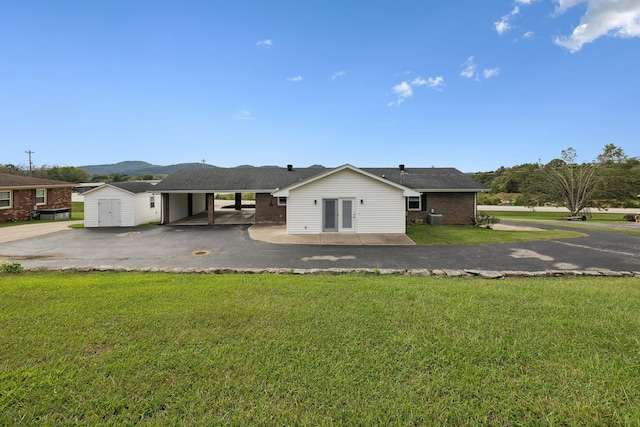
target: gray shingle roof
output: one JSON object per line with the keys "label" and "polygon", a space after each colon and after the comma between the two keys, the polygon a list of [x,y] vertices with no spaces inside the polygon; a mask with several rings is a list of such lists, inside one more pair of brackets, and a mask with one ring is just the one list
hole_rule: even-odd
{"label": "gray shingle roof", "polygon": [[0,173],[0,188],[26,188],[24,187],[34,188],[38,187],[43,188],[66,187],[73,187],[73,183],[61,181],[31,177],[27,176],[11,174]]}
{"label": "gray shingle roof", "polygon": [[154,191],[155,186],[147,182],[137,181],[130,181],[126,182],[115,182],[109,183],[109,185],[128,191],[135,194],[141,193],[149,191]]}
{"label": "gray shingle roof", "polygon": [[[169,176],[154,187],[154,191],[166,192],[272,192],[327,171],[327,168],[294,168],[289,172],[287,168],[265,167],[239,167],[237,168],[224,168],[185,170],[179,171]],[[399,168],[360,168],[360,169],[415,190],[432,191],[466,191],[475,192],[489,189],[471,178],[454,168],[405,168],[403,175]]]}

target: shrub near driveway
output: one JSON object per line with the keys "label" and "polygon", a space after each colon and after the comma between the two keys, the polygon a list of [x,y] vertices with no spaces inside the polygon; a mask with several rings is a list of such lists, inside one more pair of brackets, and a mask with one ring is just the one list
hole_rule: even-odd
{"label": "shrub near driveway", "polygon": [[0,425],[66,424],[99,425],[143,424],[226,425],[472,425],[484,424],[633,425],[640,419],[639,317],[640,289],[636,279],[571,277],[488,281],[482,279],[386,276],[200,275],[109,273],[74,274],[54,273],[0,275]]}

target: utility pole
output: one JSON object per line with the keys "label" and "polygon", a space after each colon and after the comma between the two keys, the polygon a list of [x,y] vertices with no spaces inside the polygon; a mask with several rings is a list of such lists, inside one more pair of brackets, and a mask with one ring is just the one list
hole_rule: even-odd
{"label": "utility pole", "polygon": [[24,152],[27,153],[29,157],[29,176],[32,176],[33,169],[32,164],[32,154],[35,154],[35,152],[34,152],[30,150]]}
{"label": "utility pole", "polygon": [[202,161],[203,166],[201,167],[205,168],[206,162],[205,158],[204,160],[203,158]]}

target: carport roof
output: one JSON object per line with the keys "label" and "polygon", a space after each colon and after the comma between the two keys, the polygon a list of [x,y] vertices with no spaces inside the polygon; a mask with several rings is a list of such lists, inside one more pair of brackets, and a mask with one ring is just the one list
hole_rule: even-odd
{"label": "carport roof", "polygon": [[[238,167],[230,168],[184,169],[170,175],[154,187],[154,191],[167,193],[174,192],[272,192],[297,183],[333,169],[318,167],[289,169],[277,167]],[[398,168],[360,168],[362,170],[395,183],[415,190],[437,192],[476,192],[489,190],[486,187],[454,168],[406,168],[402,171]]]}

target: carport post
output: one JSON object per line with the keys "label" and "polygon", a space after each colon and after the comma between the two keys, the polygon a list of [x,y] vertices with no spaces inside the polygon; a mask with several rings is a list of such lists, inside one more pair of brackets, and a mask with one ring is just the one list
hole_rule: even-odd
{"label": "carport post", "polygon": [[234,209],[237,210],[241,210],[242,206],[242,193],[235,193],[235,205]]}
{"label": "carport post", "polygon": [[207,193],[206,196],[207,201],[208,219],[208,224],[214,224],[215,212],[214,214],[215,204],[215,194],[213,193]]}
{"label": "carport post", "polygon": [[161,193],[162,214],[161,223],[164,224],[168,224],[170,221],[170,204],[169,200],[170,198],[169,193]]}

